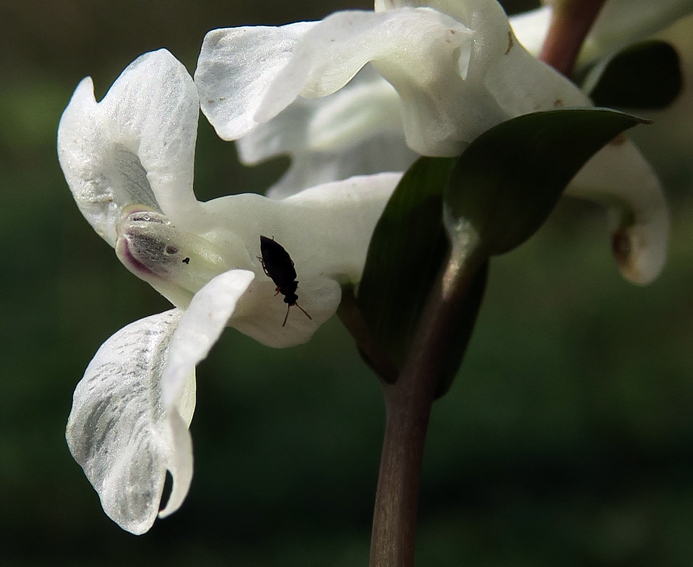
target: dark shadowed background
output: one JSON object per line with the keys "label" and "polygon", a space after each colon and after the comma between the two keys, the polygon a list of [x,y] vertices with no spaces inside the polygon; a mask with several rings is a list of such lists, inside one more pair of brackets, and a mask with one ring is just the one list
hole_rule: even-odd
{"label": "dark shadowed background", "polygon": [[[324,326],[307,346],[284,350],[270,350],[229,329],[199,369],[197,411],[192,426],[196,464],[191,491],[181,510],[139,538],[122,531],[103,514],[95,492],[69,454],[63,435],[74,388],[99,345],[126,323],[169,308],[167,301],[124,269],[109,246],[95,235],[75,206],[57,162],[55,143],[58,120],[80,78],[92,75],[100,99],[125,66],[143,52],[165,46],[192,71],[205,31],[217,27],[321,18],[337,8],[370,7],[366,2],[246,0],[206,1],[0,0],[0,368],[0,564],[10,566],[60,565],[89,566],[144,565],[365,567],[384,416],[378,387],[336,318]],[[520,249],[493,262],[485,304],[463,368],[449,395],[434,405],[423,477],[417,565],[446,567],[693,566],[693,202],[689,172],[666,153],[661,159],[673,216],[670,263],[655,283],[642,289],[623,281],[610,257],[605,211],[585,203],[565,200],[538,235]],[[204,200],[229,192],[262,191],[289,163],[283,159],[252,170],[239,167],[232,145],[219,141],[203,117],[200,121],[195,191]]]}

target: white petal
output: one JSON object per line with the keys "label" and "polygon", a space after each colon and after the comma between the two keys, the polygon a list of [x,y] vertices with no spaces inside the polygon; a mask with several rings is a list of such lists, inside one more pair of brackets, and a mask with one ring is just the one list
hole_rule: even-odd
{"label": "white petal", "polygon": [[[241,297],[255,277],[252,272],[241,270],[232,270],[214,278],[194,296],[188,308],[183,314],[171,341],[169,353],[162,377],[162,400],[167,413],[167,424],[176,450],[174,454],[179,457],[191,453],[190,437],[181,414],[179,400],[185,396],[186,386],[186,378],[194,369],[198,362],[204,359],[213,345],[218,339]],[[184,458],[176,463],[187,475],[181,477],[181,481],[174,485],[166,507],[160,513],[160,517],[166,517],[178,509],[187,495],[192,475],[192,468]]]}
{"label": "white petal", "polygon": [[370,65],[366,65],[349,84],[332,95],[317,99],[299,98],[283,112],[274,119],[257,127],[254,131],[239,140],[239,154],[244,162],[252,165],[273,156],[288,153],[294,154],[308,151],[325,152],[341,150],[353,146],[356,140],[383,132],[402,133],[402,122],[399,107],[399,97],[393,87],[383,79]]}
{"label": "white petal", "polygon": [[169,428],[161,396],[161,377],[173,333],[182,313],[175,309],[136,322],[122,329],[103,344],[88,367],[84,377],[75,390],[72,410],[68,422],[66,436],[71,452],[98,493],[105,513],[125,529],[136,534],[142,534],[150,528],[157,516],[167,469],[172,474],[175,491],[181,483],[187,488],[192,471],[192,456],[187,428],[194,409],[194,368],[183,377],[179,395],[171,406],[174,413],[185,415],[179,419],[188,444],[176,443]]}
{"label": "white petal", "polygon": [[174,406],[180,395],[185,383],[185,378],[207,354],[220,335],[234,311],[239,300],[255,277],[254,273],[246,270],[231,270],[214,278],[195,295],[182,317],[171,342],[166,366],[163,374],[162,385],[164,405],[167,409]]}
{"label": "white petal", "polygon": [[[299,286],[296,292],[298,296],[298,306],[289,307],[283,300],[283,296],[275,291],[276,286],[270,279],[256,280],[243,297],[239,304],[238,309],[231,318],[230,325],[265,345],[277,348],[289,347],[307,342],[318,328],[335,313],[341,300],[341,288],[335,280],[323,277],[304,278],[298,275]],[[310,317],[303,313],[301,307]],[[282,325],[286,317],[286,325]]]}
{"label": "white petal", "polygon": [[661,186],[649,163],[645,160],[634,145],[623,136],[594,155],[576,176],[566,190],[566,194],[591,199],[610,207],[610,222],[612,233],[612,248],[615,259],[624,277],[634,283],[649,284],[660,272],[666,260],[669,229],[669,214]]}
{"label": "white petal", "polygon": [[[456,17],[428,8],[399,8],[381,12],[340,12],[333,14],[308,30],[294,45],[290,58],[282,50],[278,55],[285,63],[283,68],[273,64],[270,75],[265,64],[245,71],[244,76],[254,73],[267,87],[253,120],[258,123],[269,121],[300,96],[311,98],[330,95],[342,87],[369,61],[396,90],[400,98],[403,126],[408,146],[422,155],[456,156],[479,134],[503,120],[529,112],[563,106],[584,106],[589,101],[572,83],[527,53],[513,36],[507,17],[495,0],[476,0],[472,2],[440,2],[440,7]],[[284,127],[261,136],[265,147],[284,147],[288,141],[276,140],[276,135],[288,129]],[[354,111],[353,105],[347,105],[338,112],[342,121],[348,124],[359,124],[359,113]],[[300,111],[295,111],[285,119],[294,126],[301,120]],[[224,86],[225,93],[234,92],[233,76]],[[200,90],[206,89],[204,77],[199,76]],[[360,127],[356,133],[363,138],[367,134]],[[268,31],[262,45],[272,40]],[[247,159],[258,158],[247,151]]]}
{"label": "white petal", "polygon": [[[273,47],[273,39],[281,32],[261,27],[255,39],[262,46],[275,51],[273,56],[267,55],[263,61],[234,61],[234,66],[244,66],[243,72],[230,73],[225,83],[204,73],[195,74],[200,93],[210,93],[210,84],[217,87],[218,96],[229,97],[230,93],[243,92],[243,85],[251,74],[264,86],[261,103],[254,117],[255,122],[267,122],[294,101],[299,94],[310,98],[329,95],[342,87],[369,61],[381,62],[394,78],[378,69],[399,91],[406,105],[415,104],[423,116],[414,120],[419,127],[426,127],[430,113],[439,114],[440,97],[459,71],[455,52],[470,42],[470,31],[451,18],[433,10],[422,8],[380,13],[351,11],[335,13],[311,28],[294,44],[291,56],[287,58],[284,44]],[[201,63],[223,57],[214,53],[219,40],[207,42],[200,59]],[[233,30],[216,30],[218,34],[234,39],[237,32]],[[435,129],[445,128],[447,115],[434,122]],[[255,104],[254,100],[235,100],[237,106],[246,107]],[[203,109],[219,132],[225,127]],[[223,137],[230,139],[245,132],[238,132],[233,136],[229,130]],[[285,61],[281,69],[274,61]],[[225,57],[235,57],[224,52]],[[397,82],[400,75],[405,78]]]}
{"label": "white petal", "polygon": [[278,182],[268,189],[267,194],[271,198],[282,199],[300,192],[303,188],[315,186],[360,175],[368,175],[384,172],[396,172],[405,171],[420,156],[408,148],[402,134],[386,132],[359,141],[358,145],[333,152],[306,152],[293,155],[291,166]]}
{"label": "white petal", "polygon": [[[382,76],[394,86],[400,96],[404,128],[409,146],[419,153],[450,155],[459,150],[456,138],[461,122],[487,125],[489,120],[499,120],[497,108],[476,97],[477,109],[459,99],[460,92],[457,86],[461,81],[459,63],[462,53],[469,53],[472,31],[448,16],[427,8],[404,8],[382,13],[358,12],[341,12],[331,15],[314,28],[298,43],[292,60],[277,78],[273,87],[276,96],[265,100],[257,115],[259,120],[271,118],[293,100],[290,96],[293,92],[308,97],[324,96],[334,92],[348,82],[365,63],[371,61]],[[455,106],[449,103],[454,96]]]}
{"label": "white petal", "polygon": [[125,205],[142,204],[161,211],[173,219],[192,214],[198,206],[192,191],[194,150],[197,130],[198,100],[194,84],[183,65],[164,49],[141,56],[123,72],[100,103],[95,102],[91,78],[84,79],[77,88],[61,119],[58,132],[58,154],[64,174],[77,203],[85,217],[100,235],[112,245],[116,242],[115,226]]}
{"label": "white petal", "polygon": [[277,73],[284,67],[290,58],[296,42],[313,26],[312,22],[300,22],[280,27],[247,27],[213,30],[205,36],[195,74],[195,81],[199,90],[201,108],[222,139],[230,140],[238,138],[256,126],[255,115]]}
{"label": "white petal", "polygon": [[260,254],[260,235],[272,237],[285,248],[293,259],[300,280],[321,276],[335,279],[342,284],[359,282],[369,242],[376,223],[390,195],[401,177],[401,173],[386,173],[377,175],[356,177],[311,188],[283,200],[270,199],[259,195],[246,194],[223,197],[203,204],[207,220],[207,228],[217,227],[222,235],[224,225],[233,227],[237,237],[243,241],[254,263],[256,274],[263,274],[257,258]]}
{"label": "white petal", "polygon": [[551,8],[547,6],[546,6],[512,16],[509,19],[514,33],[516,37],[526,50],[535,56],[539,55],[549,28],[551,17]]}
{"label": "white petal", "polygon": [[168,410],[166,424],[174,449],[172,467],[177,473],[176,482],[174,482],[167,504],[159,513],[159,517],[163,518],[168,516],[179,509],[187,495],[192,478],[193,469],[191,437],[183,416],[174,407]]}
{"label": "white petal", "polygon": [[366,65],[348,85],[332,95],[317,99],[299,98],[275,118],[261,125],[238,141],[239,154],[242,161],[251,165],[277,155],[288,154],[292,156],[292,164],[288,172],[266,193],[273,198],[283,198],[306,188],[356,175],[365,175],[389,171],[405,171],[418,156],[406,146],[403,134],[398,95],[392,86],[379,76],[371,65]]}
{"label": "white petal", "polygon": [[470,27],[473,27],[473,20],[493,20],[505,14],[504,10],[497,0],[380,0],[375,0],[375,11],[379,12],[401,8],[412,8],[429,7],[441,12]]}

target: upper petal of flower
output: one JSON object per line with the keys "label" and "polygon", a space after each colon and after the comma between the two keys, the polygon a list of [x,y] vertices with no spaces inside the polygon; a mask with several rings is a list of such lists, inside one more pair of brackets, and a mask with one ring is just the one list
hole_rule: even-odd
{"label": "upper petal of flower", "polygon": [[[255,122],[268,121],[301,95],[310,98],[331,94],[346,85],[369,60],[386,62],[403,76],[405,83],[412,82],[412,89],[407,83],[405,96],[411,95],[422,100],[429,113],[435,108],[446,83],[458,76],[456,51],[468,51],[471,33],[462,25],[441,13],[427,9],[407,9],[383,14],[353,11],[335,13],[307,30],[281,68],[274,67],[272,76],[260,68],[247,68],[246,73],[255,73],[257,79],[269,83],[266,93],[254,117]],[[205,41],[198,64],[196,82],[202,93],[208,93],[211,86],[218,90],[218,97],[236,91],[237,76],[227,74],[225,82],[217,80],[209,82],[207,61],[218,59],[216,47],[223,37],[226,44],[232,44],[237,33],[234,29],[210,31]],[[216,95],[202,98],[202,109],[224,139],[234,139],[247,132],[232,130],[224,125],[230,121],[226,117],[210,114],[205,103],[205,98],[218,98]],[[270,44],[285,26],[258,38],[262,44]],[[232,49],[223,55],[235,59],[239,58]],[[408,50],[407,57],[402,57],[400,51],[403,46]],[[453,70],[453,77],[441,72]],[[441,120],[436,120],[436,129],[441,127]],[[420,119],[423,127],[427,121]]]}
{"label": "upper petal of flower", "polygon": [[165,50],[144,54],[132,63],[119,77],[101,102],[95,102],[92,79],[86,78],[80,83],[61,119],[58,132],[58,153],[62,169],[79,208],[98,233],[113,246],[116,240],[115,227],[120,220],[122,209],[130,204],[141,204],[162,212],[171,218],[184,217],[196,213],[197,205],[192,189],[194,152],[198,115],[198,98],[195,86],[184,66]]}
{"label": "upper petal of flower", "polygon": [[[227,75],[224,82],[217,74],[212,81],[208,77],[209,62],[221,58],[215,47],[220,42],[231,47],[237,34],[236,30],[217,30],[210,32],[201,52],[196,81],[205,98],[216,99],[236,91],[238,75],[246,82],[250,73],[269,86],[252,119],[256,122],[269,121],[299,96],[311,98],[329,95],[344,86],[370,60],[378,71],[398,92],[402,109],[403,125],[409,147],[424,155],[457,155],[477,135],[503,120],[529,111],[553,108],[557,101],[567,106],[586,105],[589,101],[567,80],[532,57],[515,41],[505,14],[494,0],[478,0],[465,5],[454,13],[466,21],[460,21],[431,8],[400,8],[382,12],[337,12],[307,30],[294,45],[291,58],[282,51],[283,69],[272,65],[271,74],[261,65],[244,69],[243,74]],[[202,108],[225,139],[234,139],[246,133],[229,128],[233,118],[208,111],[203,97]],[[243,61],[229,47],[222,56],[233,58],[235,67],[243,67]],[[258,42],[269,44],[279,32],[258,34]]]}
{"label": "upper petal of flower", "polygon": [[[251,26],[210,31],[205,37],[200,58],[195,73],[196,81],[200,95],[200,101],[203,111],[223,139],[236,139],[251,130],[257,125],[254,116],[265,97],[276,74],[280,72],[291,58],[296,42],[316,23],[312,22],[301,22],[280,27]],[[232,89],[226,88],[230,80],[234,83]]]}
{"label": "upper petal of flower", "polygon": [[98,493],[105,512],[123,528],[135,534],[145,533],[157,517],[167,469],[172,474],[175,492],[179,483],[187,487],[192,471],[192,455],[187,428],[192,418],[195,404],[195,380],[194,367],[189,368],[180,379],[176,395],[171,398],[169,411],[174,412],[177,431],[183,430],[185,439],[181,442],[172,428],[162,401],[161,377],[173,333],[181,317],[181,310],[175,309],[130,324],[108,339],[99,349],[76,389],[65,436],[71,452]]}

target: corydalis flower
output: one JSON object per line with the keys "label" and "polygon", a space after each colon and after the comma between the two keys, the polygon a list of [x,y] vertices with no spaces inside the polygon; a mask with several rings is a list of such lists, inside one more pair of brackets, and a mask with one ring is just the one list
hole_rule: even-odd
{"label": "corydalis flower", "polygon": [[[125,70],[100,103],[95,101],[91,79],[82,80],[60,121],[58,147],[61,166],[78,206],[95,230],[114,248],[124,265],[167,297],[176,308],[138,321],[117,332],[100,348],[76,389],[66,434],[70,450],[98,492],[105,512],[125,529],[137,534],[147,531],[157,516],[167,469],[175,480],[163,517],[179,508],[188,490],[192,474],[192,452],[188,428],[195,407],[194,365],[205,357],[225,327],[230,325],[269,346],[282,347],[304,343],[335,311],[341,299],[341,284],[355,284],[360,276],[373,227],[400,175],[390,174],[356,178],[309,189],[281,202],[250,194],[228,196],[204,203],[196,200],[193,191],[193,162],[198,113],[198,95],[190,75],[174,57],[164,50],[142,56]],[[312,318],[292,313],[282,327],[287,307],[260,265],[260,235],[273,236],[290,252],[298,274],[300,303]]]}
{"label": "corydalis flower", "polygon": [[[434,156],[457,156],[477,135],[505,120],[538,110],[591,105],[588,97],[563,76],[534,58],[518,41],[502,8],[495,0],[464,0],[396,1],[376,0],[375,11],[340,11],[319,22],[303,22],[280,27],[249,27],[214,30],[206,36],[195,77],[201,96],[202,109],[223,139],[239,139],[241,157],[251,164],[284,152],[294,157],[292,169],[271,194],[282,197],[298,190],[298,183],[317,183],[354,173],[354,166],[363,167],[362,174],[389,170],[398,162],[411,163],[416,153]],[[624,277],[638,283],[648,283],[659,273],[665,261],[669,219],[660,184],[648,163],[625,137],[600,151],[575,178],[565,193],[606,203],[611,209],[613,250]],[[382,160],[371,149],[385,142],[389,151]]]}

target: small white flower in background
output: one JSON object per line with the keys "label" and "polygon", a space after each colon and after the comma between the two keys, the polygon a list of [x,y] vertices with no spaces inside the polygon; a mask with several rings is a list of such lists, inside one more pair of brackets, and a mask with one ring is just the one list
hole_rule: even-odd
{"label": "small white flower in background", "polygon": [[[293,162],[290,171],[268,194],[274,197],[288,196],[303,186],[342,178],[346,175],[389,171],[403,163],[409,165],[417,155],[452,156],[459,154],[479,134],[502,121],[531,112],[571,106],[590,106],[589,98],[564,77],[532,56],[518,41],[501,6],[494,0],[464,0],[394,1],[376,0],[374,11],[339,11],[318,22],[302,22],[279,27],[245,27],[213,30],[205,38],[195,75],[203,111],[223,139],[239,141],[240,158],[252,164],[279,154],[290,154]],[[614,256],[625,278],[637,283],[648,283],[658,275],[665,263],[669,226],[668,212],[659,181],[648,163],[626,138],[601,150],[574,179],[565,194],[596,200],[610,207]],[[383,144],[389,149],[383,154],[371,150]]]}
{"label": "small white flower in background", "polygon": [[[588,64],[601,57],[635,42],[645,39],[670,25],[693,11],[693,0],[606,0],[582,47],[578,61],[578,66]],[[552,10],[558,9],[569,0],[543,0],[545,6],[511,18],[514,31],[527,50],[536,55],[540,52],[541,47],[549,27]]]}
{"label": "small white flower in background", "polygon": [[[674,47],[679,54],[683,75],[684,90],[671,106],[663,110],[637,110],[638,115],[654,120],[654,124],[645,128],[636,128],[631,136],[664,177],[689,179],[693,177],[693,160],[691,154],[693,143],[692,119],[693,97],[690,86],[693,78],[693,0],[608,0],[604,5],[580,52],[577,65],[583,69],[625,47],[639,41],[654,38],[665,41]],[[523,45],[536,56],[539,52],[549,28],[552,7],[547,6],[511,18],[514,30]]]}
{"label": "small white flower in background", "polygon": [[[95,102],[91,78],[81,81],[61,119],[58,135],[59,162],[80,210],[93,227],[114,249],[127,268],[157,289],[175,305],[175,309],[137,321],[116,333],[101,346],[76,389],[66,434],[70,450],[98,492],[105,512],[124,529],[140,535],[149,529],[157,516],[167,469],[175,481],[162,517],[179,508],[187,493],[192,476],[192,451],[188,429],[195,406],[195,365],[205,357],[225,327],[230,325],[269,346],[284,347],[306,342],[323,322],[333,315],[341,301],[341,285],[359,281],[372,230],[401,174],[394,173],[349,179],[312,188],[281,201],[251,194],[227,196],[204,203],[196,201],[193,191],[193,164],[199,105],[197,89],[184,67],[166,50],[142,55],[124,71],[101,102]],[[312,318],[292,309],[285,326],[281,326],[288,307],[259,262],[261,234],[274,238],[291,254],[297,274],[299,303]]]}

